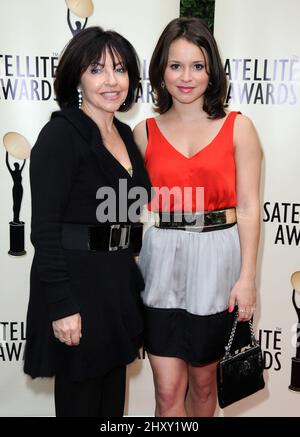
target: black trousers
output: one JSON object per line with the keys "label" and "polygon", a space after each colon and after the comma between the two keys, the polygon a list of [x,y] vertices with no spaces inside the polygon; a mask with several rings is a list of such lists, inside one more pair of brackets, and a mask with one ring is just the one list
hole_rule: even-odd
{"label": "black trousers", "polygon": [[103,376],[96,378],[78,382],[69,380],[62,376],[55,376],[55,403],[56,417],[122,417],[124,409],[126,380],[126,365],[112,370]]}

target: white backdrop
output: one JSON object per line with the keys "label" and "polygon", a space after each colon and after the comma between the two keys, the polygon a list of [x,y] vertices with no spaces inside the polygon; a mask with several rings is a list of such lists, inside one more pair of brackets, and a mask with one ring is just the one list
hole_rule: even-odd
{"label": "white backdrop", "polygon": [[[292,289],[290,278],[293,272],[300,270],[299,247],[299,216],[300,208],[297,172],[299,165],[299,99],[300,95],[299,76],[300,33],[299,28],[300,4],[297,0],[216,0],[215,35],[220,47],[231,84],[230,107],[241,111],[252,118],[260,135],[264,153],[262,194],[264,206],[263,215],[264,220],[258,278],[259,302],[256,320],[257,330],[265,355],[267,389],[216,414],[230,416],[299,416],[300,394],[289,390],[291,367],[291,357],[295,355],[295,327],[297,316],[292,304]],[[46,0],[39,2],[32,0],[0,0],[0,139],[9,131],[18,131],[33,145],[40,129],[56,106],[52,90],[52,78],[58,55],[72,35],[67,22],[67,7],[64,0]],[[25,247],[27,254],[21,257],[9,256],[9,223],[12,219],[12,179],[5,165],[5,148],[0,146],[0,187],[1,193],[0,242],[0,416],[25,416],[54,415],[52,380],[31,380],[22,373],[22,359],[24,344],[24,326],[29,286],[29,273],[33,251],[29,240],[30,224],[30,197],[27,162],[22,173],[24,192],[20,217],[25,223]],[[148,64],[156,40],[166,23],[179,14],[179,0],[109,0],[93,0],[94,11],[87,24],[113,28],[126,36],[136,47],[143,64],[143,94],[138,105],[122,118],[133,126],[150,113],[147,73]],[[137,360],[129,369],[126,412],[130,415],[152,415],[154,410],[152,377],[147,360]],[[71,14],[73,26],[78,18]]]}
{"label": "white backdrop", "polygon": [[300,416],[300,393],[289,390],[291,370],[291,357],[295,355],[295,325],[298,319],[292,303],[292,289],[290,278],[293,272],[300,270],[299,243],[300,232],[299,221],[300,204],[298,175],[300,156],[299,148],[300,126],[300,83],[300,30],[299,26],[300,4],[299,0],[216,0],[215,21],[215,36],[219,44],[231,85],[230,108],[239,110],[252,119],[257,128],[262,144],[264,156],[263,163],[262,198],[264,206],[262,214],[264,218],[260,258],[260,268],[258,277],[259,301],[256,322],[265,356],[267,389],[224,410],[224,416]]}
{"label": "white backdrop", "polygon": [[[67,6],[65,0],[12,0],[8,1],[0,0],[0,139],[9,131],[15,131],[23,135],[33,145],[41,128],[49,118],[52,111],[57,109],[52,90],[53,74],[59,53],[72,36],[67,19]],[[0,181],[1,199],[0,234],[0,410],[0,416],[34,416],[54,414],[53,395],[53,381],[48,379],[31,380],[22,373],[22,359],[24,348],[24,336],[26,309],[29,289],[29,274],[33,251],[30,241],[30,191],[28,173],[29,161],[22,172],[24,192],[20,215],[20,219],[25,222],[25,243],[26,255],[18,257],[8,255],[9,245],[9,223],[12,219],[12,179],[5,165],[5,148],[0,146]],[[168,22],[179,15],[179,0],[109,0],[93,0],[94,11],[88,20],[87,26],[97,25],[118,31],[130,40],[138,51],[143,67],[143,93],[140,97],[139,104],[128,114],[121,116],[133,126],[150,113],[151,103],[148,93],[147,69],[152,51],[159,35]],[[145,359],[144,366],[141,360],[130,367],[129,387],[127,393],[127,413],[133,415],[152,414],[154,404],[152,382],[148,364]],[[79,21],[83,24],[85,20],[77,17],[71,13],[71,27],[76,28],[75,21]],[[81,0],[73,3],[89,4],[90,0]],[[17,160],[11,157],[11,167]]]}

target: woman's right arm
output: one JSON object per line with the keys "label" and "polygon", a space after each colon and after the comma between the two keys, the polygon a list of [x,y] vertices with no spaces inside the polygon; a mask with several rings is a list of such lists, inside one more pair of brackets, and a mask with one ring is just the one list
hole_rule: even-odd
{"label": "woman's right arm", "polygon": [[143,157],[145,156],[145,153],[148,141],[147,135],[146,124],[146,120],[144,120],[139,123],[136,126],[133,130],[134,139]]}
{"label": "woman's right arm", "polygon": [[72,136],[72,128],[64,120],[54,119],[43,128],[31,153],[30,168],[30,177],[32,201],[32,216],[31,239],[35,249],[35,261],[39,279],[42,285],[41,292],[45,292],[45,297],[48,307],[49,321],[57,321],[73,315],[78,317],[79,307],[73,298],[70,283],[69,272],[63,248],[61,242],[61,230],[64,212],[67,205],[72,186],[79,164],[79,154],[73,145]]}

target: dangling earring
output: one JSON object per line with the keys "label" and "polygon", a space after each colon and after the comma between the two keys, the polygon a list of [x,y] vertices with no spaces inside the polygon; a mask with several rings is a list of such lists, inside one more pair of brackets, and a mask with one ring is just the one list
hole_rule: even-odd
{"label": "dangling earring", "polygon": [[164,89],[166,85],[165,86],[165,82],[163,79],[161,82],[161,88]]}
{"label": "dangling earring", "polygon": [[80,110],[81,107],[83,98],[82,97],[82,93],[81,89],[78,88],[77,90],[78,92],[78,106]]}

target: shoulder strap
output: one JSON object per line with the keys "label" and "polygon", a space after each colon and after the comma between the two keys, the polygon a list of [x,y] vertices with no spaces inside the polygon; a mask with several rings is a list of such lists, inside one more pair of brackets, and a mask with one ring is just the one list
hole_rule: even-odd
{"label": "shoulder strap", "polygon": [[147,161],[147,157],[148,157],[152,150],[151,149],[153,146],[153,124],[153,118],[147,118],[146,121],[146,128],[147,142],[147,146],[146,146],[144,158],[145,158],[145,162]]}
{"label": "shoulder strap", "polygon": [[149,140],[149,137],[153,128],[154,117],[153,119],[153,117],[151,118],[147,118],[146,121],[146,130],[147,140]]}
{"label": "shoulder strap", "polygon": [[234,120],[238,114],[243,114],[239,111],[231,111],[229,114],[229,116],[233,117]]}

